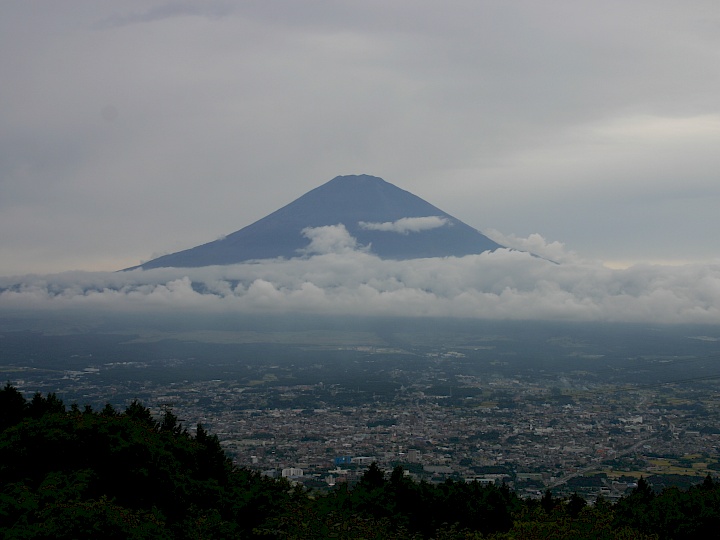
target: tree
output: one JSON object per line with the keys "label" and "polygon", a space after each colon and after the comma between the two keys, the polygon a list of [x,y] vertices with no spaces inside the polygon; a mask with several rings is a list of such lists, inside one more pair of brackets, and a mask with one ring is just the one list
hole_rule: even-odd
{"label": "tree", "polygon": [[587,506],[587,502],[575,492],[571,496],[567,504],[567,510],[569,515],[573,518],[577,518],[581,511]]}
{"label": "tree", "polygon": [[157,424],[148,408],[144,407],[136,398],[126,409],[124,413],[127,417],[150,427],[155,428]]}
{"label": "tree", "polygon": [[21,393],[7,382],[4,388],[0,389],[0,431],[16,424],[21,421],[25,414],[26,405],[26,401]]}
{"label": "tree", "polygon": [[376,462],[373,462],[368,469],[361,478],[360,483],[363,486],[371,489],[380,488],[385,484],[384,472],[378,467]]}
{"label": "tree", "polygon": [[615,506],[615,518],[614,522],[617,527],[628,526],[640,530],[648,532],[653,531],[655,527],[655,519],[651,514],[651,505],[655,496],[651,486],[642,476],[638,481],[637,485],[629,495],[620,499]]}
{"label": "tree", "polygon": [[33,418],[39,418],[46,414],[59,413],[64,413],[66,409],[64,403],[53,393],[49,393],[45,399],[39,392],[36,392],[27,408],[27,414]]}
{"label": "tree", "polygon": [[556,505],[556,501],[553,497],[552,492],[548,489],[547,489],[541,499],[540,504],[544,511],[548,514],[552,513],[552,512]]}

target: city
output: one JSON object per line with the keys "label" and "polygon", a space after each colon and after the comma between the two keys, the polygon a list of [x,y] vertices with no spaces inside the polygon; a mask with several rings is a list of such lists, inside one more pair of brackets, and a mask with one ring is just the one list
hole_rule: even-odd
{"label": "city", "polygon": [[[713,371],[717,341],[707,335],[682,339],[687,355],[612,357],[580,338],[537,336],[522,345],[535,347],[532,361],[518,360],[518,341],[504,337],[474,337],[470,344],[466,334],[448,339],[412,337],[411,341],[363,336],[357,333],[336,335],[332,344],[283,346],[263,344],[222,345],[207,358],[198,359],[187,342],[136,338],[134,345],[151,348],[146,357],[158,355],[157,343],[163,343],[162,357],[151,361],[93,355],[84,350],[71,355],[75,369],[52,370],[5,365],[6,378],[26,393],[55,391],[66,403],[102,405],[106,400],[121,409],[136,398],[158,414],[170,408],[191,433],[198,423],[217,436],[234,463],[273,476],[285,476],[312,489],[327,489],[341,482],[355,482],[372,461],[387,471],[399,465],[415,478],[433,482],[451,478],[509,485],[524,497],[539,497],[547,488],[558,494],[578,493],[592,501],[599,495],[611,500],[622,496],[642,475],[658,485],[690,485],[719,470],[718,377]],[[563,350],[562,362],[548,362]],[[4,342],[8,344],[14,336],[6,332]],[[42,343],[37,334],[26,338]],[[657,344],[667,351],[668,342]]]}

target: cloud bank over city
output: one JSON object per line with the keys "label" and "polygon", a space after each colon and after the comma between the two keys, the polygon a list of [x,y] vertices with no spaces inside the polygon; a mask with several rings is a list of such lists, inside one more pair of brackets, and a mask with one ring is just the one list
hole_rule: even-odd
{"label": "cloud bank over city", "polygon": [[600,264],[580,261],[576,256],[563,257],[558,245],[534,235],[524,241],[541,253],[544,247],[557,258],[574,261],[558,263],[521,251],[506,249],[458,258],[434,258],[399,261],[381,259],[358,247],[343,225],[305,230],[312,247],[305,256],[288,260],[268,260],[236,265],[195,268],[173,268],[107,273],[72,272],[50,275],[0,279],[0,314],[28,312],[116,312],[286,314],[485,318],[497,319],[669,323],[720,323],[720,264],[672,266],[640,265],[625,269],[610,269]]}

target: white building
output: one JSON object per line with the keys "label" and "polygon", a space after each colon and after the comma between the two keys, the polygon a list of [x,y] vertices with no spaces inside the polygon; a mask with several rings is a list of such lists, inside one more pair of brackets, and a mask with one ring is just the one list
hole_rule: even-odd
{"label": "white building", "polygon": [[303,469],[299,468],[286,468],[281,470],[281,476],[284,478],[295,478],[302,477],[303,475]]}

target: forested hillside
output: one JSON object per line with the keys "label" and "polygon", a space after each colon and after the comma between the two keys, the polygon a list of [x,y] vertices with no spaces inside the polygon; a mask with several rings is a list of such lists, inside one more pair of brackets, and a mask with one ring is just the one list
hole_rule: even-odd
{"label": "forested hillside", "polygon": [[180,425],[170,410],[156,420],[148,409],[135,401],[122,412],[108,405],[101,411],[66,405],[53,394],[35,396],[29,401],[10,384],[0,390],[0,533],[6,538],[442,538],[530,539],[535,538],[651,539],[711,538],[720,527],[720,483],[708,476],[703,483],[685,491],[670,487],[657,494],[643,479],[632,493],[613,505],[601,500],[591,507],[579,496],[556,500],[549,491],[540,501],[523,500],[508,488],[453,481],[436,484],[412,481],[398,466],[390,475],[371,465],[358,484],[348,489],[344,484],[325,494],[309,493],[282,480],[274,480],[232,465],[224,453],[217,438],[198,426],[194,435]]}

